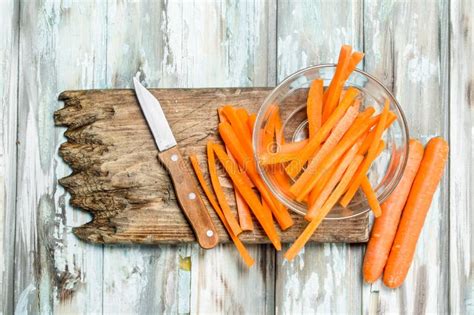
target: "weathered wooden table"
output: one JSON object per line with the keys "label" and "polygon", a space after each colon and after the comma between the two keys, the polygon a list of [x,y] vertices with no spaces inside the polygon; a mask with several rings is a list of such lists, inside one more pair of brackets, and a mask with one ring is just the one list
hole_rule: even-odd
{"label": "weathered wooden table", "polygon": [[[470,313],[474,312],[472,183],[472,126],[474,101],[474,4],[472,0],[446,1],[379,1],[365,0],[343,1],[139,1],[67,1],[59,2],[0,0],[0,17],[3,27],[0,40],[0,312],[91,313],[285,313]],[[363,68],[382,80],[395,94],[408,116],[412,136],[424,139],[440,134],[450,140],[451,151],[449,168],[435,197],[419,242],[414,263],[404,285],[399,290],[388,290],[379,283],[370,286],[362,283],[360,271],[365,245],[311,244],[291,264],[268,246],[250,246],[257,263],[251,271],[244,268],[231,244],[204,253],[197,245],[140,247],[134,246],[93,246],[76,239],[70,229],[89,220],[87,215],[69,206],[69,197],[56,181],[70,172],[56,152],[63,140],[63,129],[54,127],[52,112],[63,106],[56,101],[59,91],[71,89],[130,87],[132,75],[141,70],[148,85],[156,87],[273,86],[294,71],[309,65],[334,61],[343,42],[366,52]]]}

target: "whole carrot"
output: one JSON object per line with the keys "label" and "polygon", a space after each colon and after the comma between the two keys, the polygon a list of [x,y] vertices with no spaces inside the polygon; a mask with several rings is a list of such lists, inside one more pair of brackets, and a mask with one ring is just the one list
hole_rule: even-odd
{"label": "whole carrot", "polygon": [[422,144],[417,140],[410,140],[407,163],[401,179],[396,188],[387,200],[382,205],[382,215],[378,218],[376,218],[372,229],[371,235],[364,258],[363,269],[363,276],[365,281],[369,283],[373,283],[381,276],[387,260],[400,219],[402,211],[408,197],[412,184],[421,162],[424,150]]}
{"label": "whole carrot", "polygon": [[407,274],[414,256],[417,241],[421,232],[426,216],[431,204],[432,199],[443,174],[445,165],[447,161],[449,148],[448,143],[439,136],[430,140],[426,146],[423,158],[409,194],[388,260],[385,268],[383,280],[385,285],[391,288],[395,288],[401,285]]}

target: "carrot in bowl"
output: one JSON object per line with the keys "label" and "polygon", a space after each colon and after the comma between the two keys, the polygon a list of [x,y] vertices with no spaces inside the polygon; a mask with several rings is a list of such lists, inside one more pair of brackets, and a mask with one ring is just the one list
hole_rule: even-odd
{"label": "carrot in bowl", "polygon": [[426,146],[424,155],[410,191],[391,250],[385,267],[383,279],[384,284],[390,288],[395,288],[400,286],[404,280],[408,272],[414,256],[417,242],[432,201],[433,196],[443,175],[445,166],[448,159],[449,146],[445,140],[439,137],[430,140]]}

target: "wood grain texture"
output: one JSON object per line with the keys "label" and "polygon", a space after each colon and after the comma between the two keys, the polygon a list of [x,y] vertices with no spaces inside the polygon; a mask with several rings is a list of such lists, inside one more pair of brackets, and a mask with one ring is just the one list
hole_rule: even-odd
{"label": "wood grain texture", "polygon": [[[429,138],[439,135],[448,138],[448,71],[448,8],[445,1],[367,1],[364,6],[366,70],[381,80],[390,88],[401,105],[408,119],[410,136],[419,139],[425,144]],[[448,247],[449,226],[448,187],[448,172],[446,172],[439,189],[435,195],[417,246],[415,257],[409,273],[402,287],[396,290],[386,289],[380,281],[372,285],[363,285],[363,313],[379,312],[384,313],[448,313],[449,302],[448,297],[449,280],[448,273],[449,268]]]}
{"label": "wood grain texture", "polygon": [[454,314],[474,314],[474,277],[473,273],[474,243],[473,239],[474,217],[472,213],[474,202],[474,168],[473,164],[474,150],[473,142],[474,134],[474,28],[474,18],[470,12],[474,12],[474,2],[469,0],[451,2],[450,9],[450,37],[449,76],[450,80],[449,101],[449,125],[450,159],[449,174],[450,178],[449,195],[449,300],[450,312]]}
{"label": "wood grain texture", "polygon": [[106,4],[101,1],[80,4],[71,2],[34,2],[24,1],[20,6],[20,70],[19,87],[17,201],[16,222],[14,303],[18,312],[43,313],[61,312],[88,313],[102,313],[102,297],[97,292],[102,292],[102,247],[86,245],[72,234],[71,228],[89,220],[89,215],[72,209],[69,205],[69,195],[57,184],[57,180],[71,171],[57,154],[58,144],[64,141],[62,128],[53,128],[53,112],[60,107],[57,96],[61,90],[75,87],[80,88],[103,87],[105,82],[105,28],[104,20]]}
{"label": "wood grain texture", "polygon": [[[71,194],[71,204],[92,213],[94,220],[83,226],[74,228],[75,234],[82,239],[95,243],[140,243],[144,244],[194,242],[195,237],[176,200],[176,195],[168,173],[157,160],[158,151],[132,90],[99,90],[95,91],[73,91],[61,93],[60,98],[66,105],[55,113],[55,122],[68,128],[65,133],[68,141],[60,146],[59,153],[73,170],[72,174],[59,181]],[[206,161],[205,146],[208,141],[219,141],[217,133],[217,108],[225,104],[233,104],[255,112],[258,106],[268,94],[270,88],[228,88],[224,89],[151,89],[152,93],[159,99],[183,155],[197,154],[201,162]],[[369,233],[367,229],[368,215],[362,215],[335,223],[335,221],[325,221],[310,240],[321,242],[365,242]],[[291,242],[297,237],[306,224],[300,216],[292,214],[296,226],[281,233],[282,242]],[[240,238],[247,243],[270,243],[261,228],[256,228],[253,232],[243,233]],[[217,228],[221,242],[230,242],[227,233],[214,212],[210,211],[212,219]],[[233,189],[224,175],[226,183],[225,193],[234,207]],[[184,157],[184,167],[189,167],[189,161]],[[206,203],[208,210],[212,208]]]}
{"label": "wood grain texture", "polygon": [[17,118],[18,96],[17,92],[18,82],[18,70],[19,6],[16,1],[0,1],[0,19],[3,25],[2,38],[0,42],[0,258],[0,314],[8,314],[13,313],[14,306],[13,299],[13,293],[14,279],[13,275],[14,265],[15,204],[16,192],[16,156]]}
{"label": "wood grain texture", "polygon": [[[277,254],[276,269],[276,288],[275,309],[277,314],[312,313],[356,314],[361,312],[361,278],[360,274],[361,258],[361,247],[342,244],[310,244],[290,263],[284,259],[283,254],[286,248]],[[362,1],[344,1],[338,4],[342,10],[335,9],[333,1],[298,1],[296,5],[293,1],[278,1],[278,35],[277,39],[279,56],[278,61],[278,77],[280,81],[293,72],[313,64],[336,62],[341,45],[350,43],[356,49],[362,49]]]}

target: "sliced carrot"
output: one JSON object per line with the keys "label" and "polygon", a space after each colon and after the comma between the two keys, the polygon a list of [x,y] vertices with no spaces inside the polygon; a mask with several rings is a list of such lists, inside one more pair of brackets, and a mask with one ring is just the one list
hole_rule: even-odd
{"label": "sliced carrot", "polygon": [[319,79],[315,79],[317,80],[313,80],[309,89],[307,100],[307,112],[308,122],[309,136],[310,138],[315,135],[317,130],[321,127],[322,121],[323,99],[323,80]]}
{"label": "sliced carrot", "polygon": [[[253,231],[253,223],[249,207],[248,206],[238,190],[234,189],[235,200],[236,204],[237,212],[239,218],[239,222],[240,226],[243,231]],[[218,110],[219,122],[227,122],[227,119],[223,113],[221,107]],[[230,154],[226,146],[226,151],[231,159],[235,161],[235,159],[232,154]],[[253,183],[248,178],[245,172],[242,172],[242,175],[246,177],[249,183]],[[246,111],[244,110],[243,114],[239,115],[241,116],[245,116],[240,119],[246,119]]]}
{"label": "sliced carrot", "polygon": [[280,153],[294,153],[299,151],[303,149],[308,143],[308,139],[305,139],[300,141],[294,142],[289,142],[281,144],[279,144],[277,152]]}
{"label": "sliced carrot", "polygon": [[317,211],[321,208],[328,198],[333,190],[342,178],[346,170],[354,159],[360,146],[360,142],[358,142],[352,146],[350,150],[346,152],[339,164],[335,164],[336,168],[334,172],[331,176],[329,180],[322,190],[315,202],[311,205],[304,219],[311,221],[316,215]]}
{"label": "sliced carrot", "polygon": [[333,111],[336,107],[339,100],[340,95],[344,85],[345,80],[344,79],[346,71],[347,66],[351,55],[352,49],[351,45],[343,45],[340,50],[339,57],[335,72],[330,84],[324,97],[324,105],[322,119],[323,124],[327,120]]}
{"label": "sliced carrot", "polygon": [[[376,218],[380,216],[382,214],[382,210],[379,202],[378,201],[376,194],[370,183],[369,179],[368,178],[366,174],[362,179],[360,187],[366,196],[369,206],[372,210]],[[379,147],[376,155],[378,156],[384,149],[385,148],[385,144],[383,140],[381,140],[379,144]]]}
{"label": "sliced carrot", "polygon": [[375,132],[373,141],[361,166],[352,182],[347,191],[343,197],[340,202],[343,207],[347,207],[347,206],[352,199],[356,192],[359,187],[363,177],[367,172],[376,156],[376,155],[380,140],[385,129],[385,124],[386,124],[389,112],[389,107],[390,103],[388,99],[387,99],[380,117],[380,120],[377,125]]}
{"label": "sliced carrot", "polygon": [[347,91],[345,96],[343,100],[337,108],[323,124],[314,137],[310,139],[307,145],[301,150],[298,158],[289,163],[285,169],[289,176],[293,178],[300,172],[304,165],[312,156],[319,148],[321,143],[326,139],[333,128],[336,124],[342,117],[348,108],[352,105],[359,93],[357,89],[351,87]]}
{"label": "sliced carrot", "polygon": [[[341,180],[325,203],[324,203],[323,207],[316,211],[316,215],[313,220],[309,223],[305,229],[284,255],[287,260],[292,260],[296,255],[305,245],[322,221],[327,215],[337,202],[340,197],[343,193],[349,183],[357,168],[362,161],[363,157],[361,155],[357,155],[351,163],[344,174]],[[311,212],[315,210],[310,209]]]}
{"label": "sliced carrot", "polygon": [[424,155],[410,191],[390,253],[384,271],[383,281],[386,286],[391,288],[395,288],[401,285],[408,272],[414,256],[416,245],[433,198],[443,174],[448,157],[449,147],[447,142],[439,136],[430,140],[426,146]]}
{"label": "sliced carrot", "polygon": [[274,153],[272,152],[266,152],[262,154],[261,154],[259,158],[259,162],[263,165],[267,165],[283,163],[294,160],[298,157],[298,152],[281,153],[281,152]]}
{"label": "sliced carrot", "polygon": [[229,124],[223,123],[219,123],[219,132],[229,150],[234,156],[238,164],[243,168],[262,196],[266,200],[270,207],[275,218],[280,226],[283,230],[293,225],[293,221],[287,209],[281,207],[278,201],[274,198],[257,172],[255,163],[251,157],[252,153],[248,154],[238,140],[233,130]]}
{"label": "sliced carrot", "polygon": [[209,173],[211,181],[212,186],[216,195],[217,199],[226,219],[234,234],[238,236],[242,231],[229,206],[224,193],[221,186],[219,182],[215,160],[210,141],[207,145],[207,152]]}
{"label": "sliced carrot", "polygon": [[234,234],[227,221],[223,213],[213,195],[210,189],[207,185],[204,178],[203,173],[200,167],[196,155],[190,156],[190,160],[197,178],[199,182],[201,187],[210,203],[213,208],[220,219],[232,240],[241,256],[245,264],[250,268],[254,263],[254,261],[243,244],[238,237]]}
{"label": "sliced carrot", "polygon": [[[371,143],[374,141],[375,131],[376,130],[371,130],[368,134],[361,146],[358,153],[364,155],[366,154],[369,148]],[[397,118],[395,114],[393,112],[389,112],[389,117],[388,115],[387,121],[385,125],[384,130],[388,129],[391,125],[396,119]]]}
{"label": "sliced carrot", "polygon": [[320,164],[318,168],[313,173],[314,175],[299,193],[304,196],[310,192],[321,177],[335,162],[339,160],[342,155],[368,130],[375,124],[379,122],[380,116],[378,116],[367,119],[373,112],[373,108],[369,108],[362,112],[341,140],[332,151],[326,157]]}
{"label": "sliced carrot", "polygon": [[235,109],[237,115],[240,120],[244,126],[247,126],[248,124],[247,122],[249,118],[249,115],[246,109],[242,108],[239,108]]}
{"label": "sliced carrot", "polygon": [[[331,152],[349,128],[350,128],[357,116],[359,107],[358,104],[355,104],[349,108],[344,115],[336,125],[327,139],[315,156],[311,161],[306,168],[305,172],[300,176],[292,186],[290,190],[296,197],[296,201],[301,201],[306,195],[303,196],[298,193],[302,188],[310,179],[321,161]],[[360,103],[357,100],[356,103]]]}
{"label": "sliced carrot", "polygon": [[363,276],[365,281],[369,283],[375,282],[382,274],[390,252],[404,206],[408,197],[413,181],[418,170],[423,157],[424,149],[422,144],[417,140],[410,139],[407,163],[401,179],[394,191],[382,205],[382,215],[375,219],[371,234],[364,257],[363,268]]}
{"label": "sliced carrot", "polygon": [[222,112],[225,116],[236,133],[238,137],[237,139],[241,142],[242,146],[249,152],[252,152],[251,135],[248,126],[241,121],[238,116],[236,110],[231,106],[227,105],[222,107]]}
{"label": "sliced carrot", "polygon": [[332,177],[339,163],[335,163],[331,168],[326,171],[318,181],[315,186],[311,191],[308,197],[308,206],[313,206],[316,201],[320,195],[322,191]]}
{"label": "sliced carrot", "polygon": [[277,250],[281,250],[281,245],[279,237],[272,220],[268,216],[259,199],[255,193],[249,185],[247,185],[241,174],[236,172],[237,166],[227,155],[222,147],[216,144],[211,143],[212,149],[218,158],[234,184],[234,186],[242,195],[265,232]]}
{"label": "sliced carrot", "polygon": [[346,70],[345,68],[344,78],[343,76],[344,83],[348,79],[351,73],[355,70],[357,66],[363,58],[364,57],[364,53],[355,51],[356,52],[353,52],[350,58]]}

